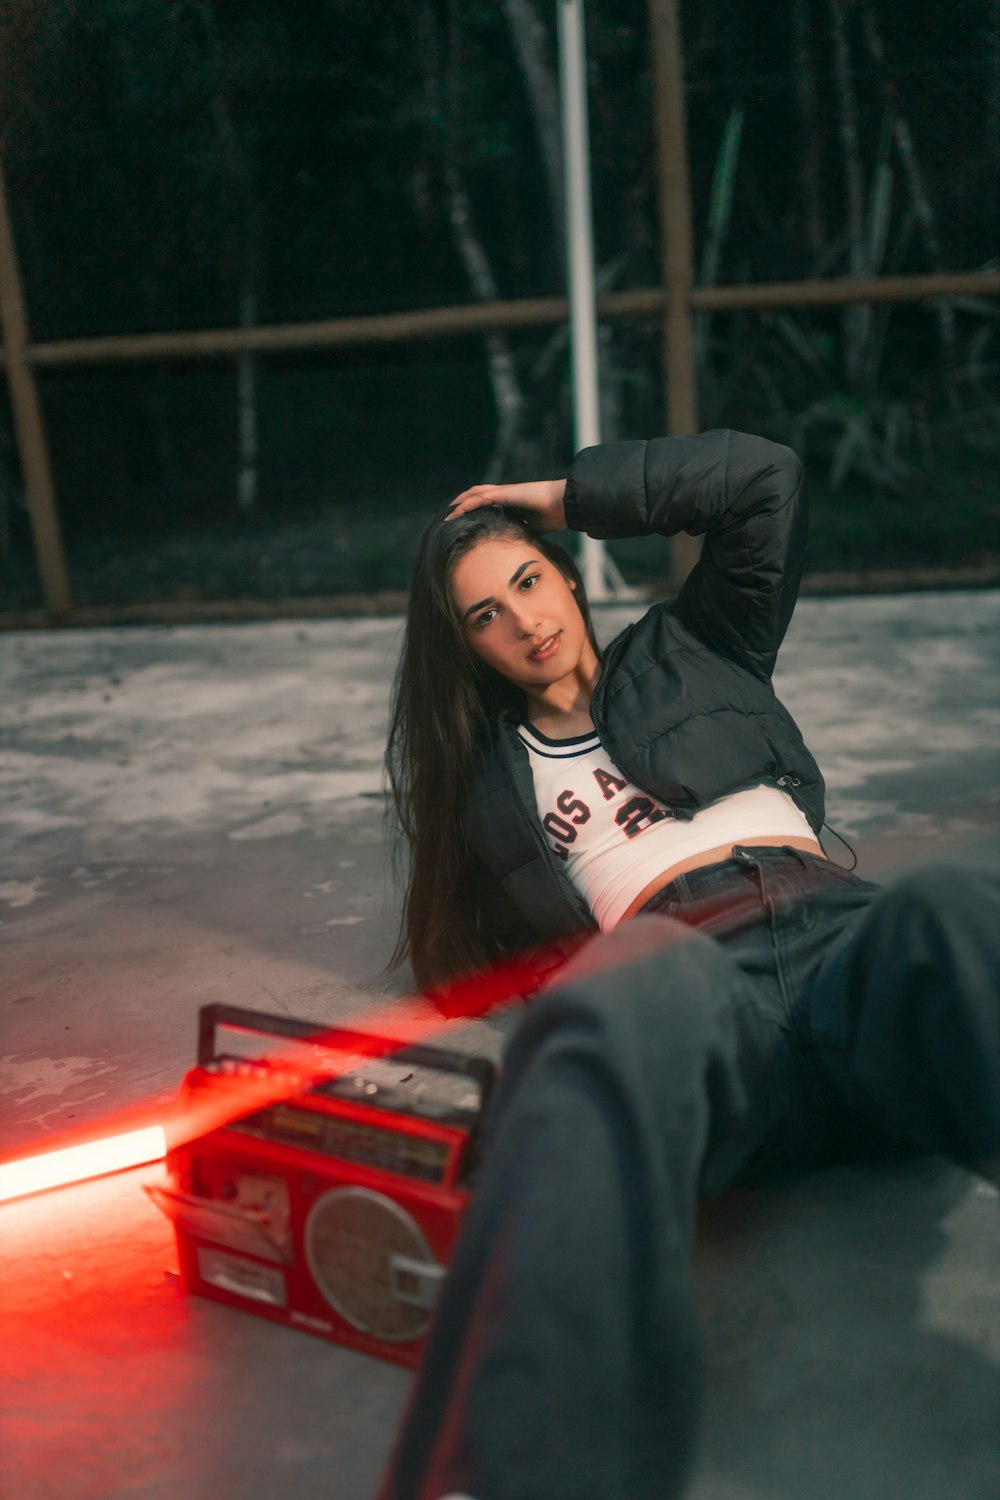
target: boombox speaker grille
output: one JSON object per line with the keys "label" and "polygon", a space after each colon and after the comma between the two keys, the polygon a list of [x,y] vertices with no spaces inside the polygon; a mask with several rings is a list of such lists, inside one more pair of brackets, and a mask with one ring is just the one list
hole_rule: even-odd
{"label": "boombox speaker grille", "polygon": [[418,1283],[424,1271],[429,1282],[441,1273],[417,1221],[402,1207],[387,1195],[365,1188],[337,1188],[319,1198],[309,1213],[305,1230],[305,1252],[316,1285],[331,1306],[353,1327],[387,1341],[404,1342],[421,1336],[431,1318],[427,1302],[400,1294],[399,1265],[411,1267]]}

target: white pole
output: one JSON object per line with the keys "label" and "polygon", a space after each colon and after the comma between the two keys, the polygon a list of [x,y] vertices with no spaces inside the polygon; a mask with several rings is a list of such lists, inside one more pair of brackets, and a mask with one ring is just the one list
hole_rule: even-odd
{"label": "white pole", "polygon": [[[561,107],[565,189],[565,216],[568,270],[574,415],[574,445],[577,450],[600,442],[600,419],[590,180],[590,168],[584,27],[582,0],[557,0]],[[584,585],[590,600],[599,601],[609,597],[603,544],[584,535],[580,560]]]}

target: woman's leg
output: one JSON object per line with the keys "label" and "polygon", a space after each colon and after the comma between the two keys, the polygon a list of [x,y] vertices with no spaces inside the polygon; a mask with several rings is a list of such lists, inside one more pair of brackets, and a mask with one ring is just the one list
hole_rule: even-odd
{"label": "woman's leg", "polygon": [[849,942],[802,991],[799,1015],[821,1067],[844,1103],[880,1130],[926,1150],[943,1153],[980,1174],[1000,1179],[1000,861],[980,855],[975,861],[935,864],[907,874],[881,892],[858,922]]}
{"label": "woman's leg", "polygon": [[533,1007],[509,1045],[479,1178],[381,1496],[383,1500],[433,1500],[454,1490],[485,1500],[661,1500],[681,1492],[691,1466],[701,1398],[701,1352],[687,1278],[694,1210],[702,1166],[723,1161],[735,1171],[780,1112],[788,1047],[778,1008],[745,976],[721,946],[665,917],[641,917],[589,945]]}

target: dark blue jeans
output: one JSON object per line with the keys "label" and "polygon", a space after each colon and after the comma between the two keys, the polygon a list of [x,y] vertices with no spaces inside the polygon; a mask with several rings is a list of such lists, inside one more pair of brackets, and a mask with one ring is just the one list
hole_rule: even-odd
{"label": "dark blue jeans", "polygon": [[656,1500],[681,1494],[692,1466],[701,1404],[703,1356],[688,1280],[697,1198],[732,1185],[758,1183],[834,1160],[917,1150],[943,1152],[971,1169],[996,1177],[1000,1160],[1000,870],[994,862],[927,867],[882,890],[817,857],[786,849],[745,848],[723,863],[681,877],[636,918],[586,945],[533,1005],[509,1042],[480,1175],[379,1500],[433,1500],[455,1490],[483,1500]]}

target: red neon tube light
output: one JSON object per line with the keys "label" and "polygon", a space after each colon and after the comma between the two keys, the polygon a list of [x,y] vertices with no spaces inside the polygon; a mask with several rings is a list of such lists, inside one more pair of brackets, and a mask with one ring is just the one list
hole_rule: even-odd
{"label": "red neon tube light", "polygon": [[[315,1082],[315,1070],[304,1071],[298,1059],[278,1053],[271,1060],[281,1062],[284,1079],[279,1083],[253,1080],[227,1081],[226,1086],[186,1115],[176,1115],[168,1120],[0,1163],[0,1203],[158,1161],[168,1150],[277,1100],[292,1097]],[[537,984],[538,954],[533,960],[507,962],[493,971],[457,982],[444,993],[449,1017],[401,1017],[392,1021],[397,1043],[415,1043],[486,1013]],[[358,1031],[375,1022],[376,1029],[390,1018],[387,1010],[345,1024]],[[310,1039],[315,1045],[323,1046],[323,1032]],[[323,1069],[334,1077],[337,1070]]]}
{"label": "red neon tube light", "polygon": [[155,1125],[101,1139],[0,1164],[0,1202],[162,1159],[167,1149],[163,1125]]}

